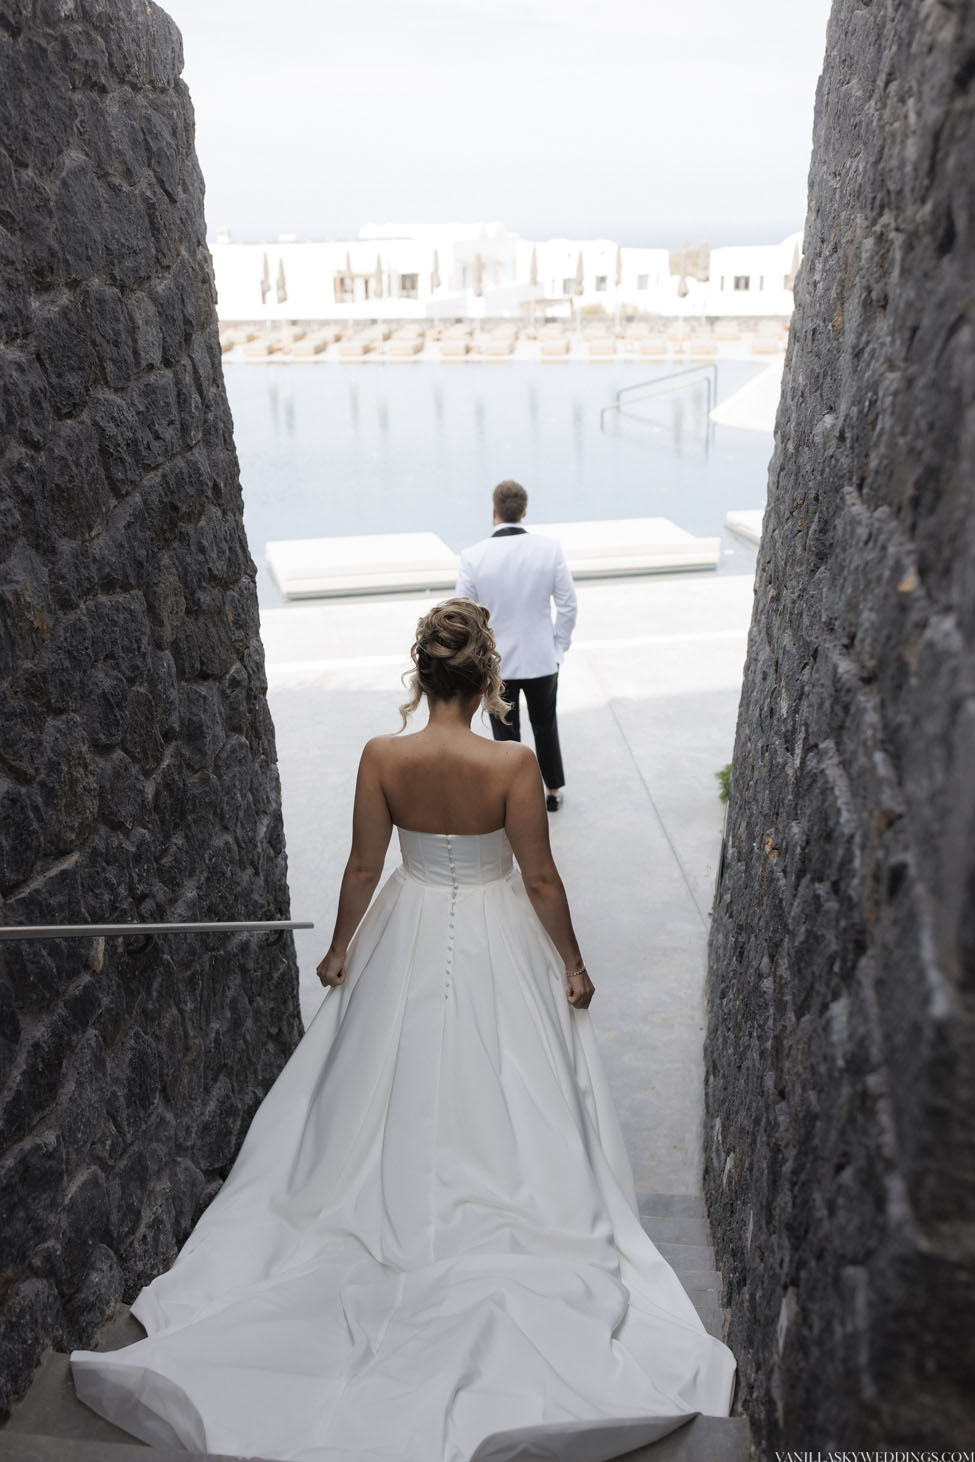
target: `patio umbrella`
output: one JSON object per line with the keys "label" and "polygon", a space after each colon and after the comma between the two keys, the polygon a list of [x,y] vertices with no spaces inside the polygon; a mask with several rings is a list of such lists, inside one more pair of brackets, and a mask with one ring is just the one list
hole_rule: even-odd
{"label": "patio umbrella", "polygon": [[574,294],[578,296],[582,296],[584,289],[584,264],[582,251],[579,252],[575,276]]}
{"label": "patio umbrella", "polygon": [[279,266],[276,281],[276,298],[278,303],[283,305],[287,300],[287,293],[284,263],[283,258],[279,260]]}
{"label": "patio umbrella", "polygon": [[376,267],[373,291],[373,297],[380,300],[383,296],[382,268],[381,257],[377,255]]}
{"label": "patio umbrella", "polygon": [[533,286],[537,286],[538,282],[538,271],[537,248],[533,247],[530,264],[529,283]]}
{"label": "patio umbrella", "polygon": [[351,258],[348,250],[345,259],[345,288],[348,293],[352,293],[354,288],[354,283],[352,273]]}
{"label": "patio umbrella", "polygon": [[431,291],[435,291],[441,287],[441,281],[439,271],[439,261],[438,252],[435,248],[433,256],[433,260],[431,276]]}
{"label": "patio umbrella", "polygon": [[685,298],[688,294],[687,275],[692,273],[693,263],[693,254],[689,243],[686,239],[681,244],[678,250],[669,252],[669,272],[671,276],[678,275],[679,279],[677,294],[679,298]]}
{"label": "patio umbrella", "polygon": [[473,266],[473,293],[477,296],[483,295],[483,261],[479,252],[475,254]]}
{"label": "patio umbrella", "polygon": [[621,248],[618,244],[616,252],[615,284],[618,289],[622,282],[622,257]]}
{"label": "patio umbrella", "polygon": [[271,289],[270,275],[268,257],[267,253],[263,254],[263,269],[260,288],[261,292],[262,304],[266,303],[266,301]]}

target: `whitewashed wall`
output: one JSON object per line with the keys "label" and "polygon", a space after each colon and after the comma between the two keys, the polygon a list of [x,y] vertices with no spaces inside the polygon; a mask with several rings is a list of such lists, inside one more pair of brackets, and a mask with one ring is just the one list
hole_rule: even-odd
{"label": "whitewashed wall", "polygon": [[[562,301],[565,312],[602,306],[610,315],[620,311],[688,317],[791,316],[792,308],[791,276],[802,235],[796,234],[777,244],[718,248],[711,253],[709,282],[687,281],[687,294],[681,299],[667,249],[619,247],[612,239],[524,241],[497,224],[367,225],[354,240],[238,243],[222,238],[211,244],[221,321],[329,320],[511,317],[525,318],[530,301]],[[355,300],[336,301],[334,278],[349,266],[355,279]],[[416,276],[416,297],[400,294],[401,276]],[[283,265],[286,299],[278,300],[279,273]],[[574,287],[582,256],[582,293]],[[378,271],[382,281],[382,295],[376,298],[375,279]],[[735,280],[748,280],[748,288],[735,288]],[[474,290],[479,266],[481,293]],[[262,280],[270,284],[262,299]],[[434,268],[440,284],[434,288]]]}

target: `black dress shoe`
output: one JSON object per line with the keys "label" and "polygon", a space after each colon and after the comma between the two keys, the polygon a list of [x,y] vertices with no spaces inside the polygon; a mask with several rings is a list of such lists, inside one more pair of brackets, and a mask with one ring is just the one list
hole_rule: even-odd
{"label": "black dress shoe", "polygon": [[548,791],[546,797],[546,805],[547,811],[551,813],[559,810],[562,804],[563,797],[561,791]]}

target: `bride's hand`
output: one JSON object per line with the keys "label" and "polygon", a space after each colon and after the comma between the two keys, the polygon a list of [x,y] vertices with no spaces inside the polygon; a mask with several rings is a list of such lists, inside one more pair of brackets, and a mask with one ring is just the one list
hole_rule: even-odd
{"label": "bride's hand", "polygon": [[577,973],[566,976],[567,990],[567,998],[570,1004],[577,1009],[587,1009],[594,994],[594,987],[585,968]]}
{"label": "bride's hand", "polygon": [[340,953],[330,949],[317,967],[316,973],[323,986],[329,987],[341,985],[345,981],[347,973],[345,965],[346,959],[345,950]]}

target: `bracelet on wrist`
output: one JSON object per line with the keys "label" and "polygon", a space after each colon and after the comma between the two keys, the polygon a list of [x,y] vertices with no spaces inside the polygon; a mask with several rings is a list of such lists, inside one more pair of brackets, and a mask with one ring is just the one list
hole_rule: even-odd
{"label": "bracelet on wrist", "polygon": [[566,971],[565,978],[569,979],[588,973],[584,963],[577,969],[572,971]]}

